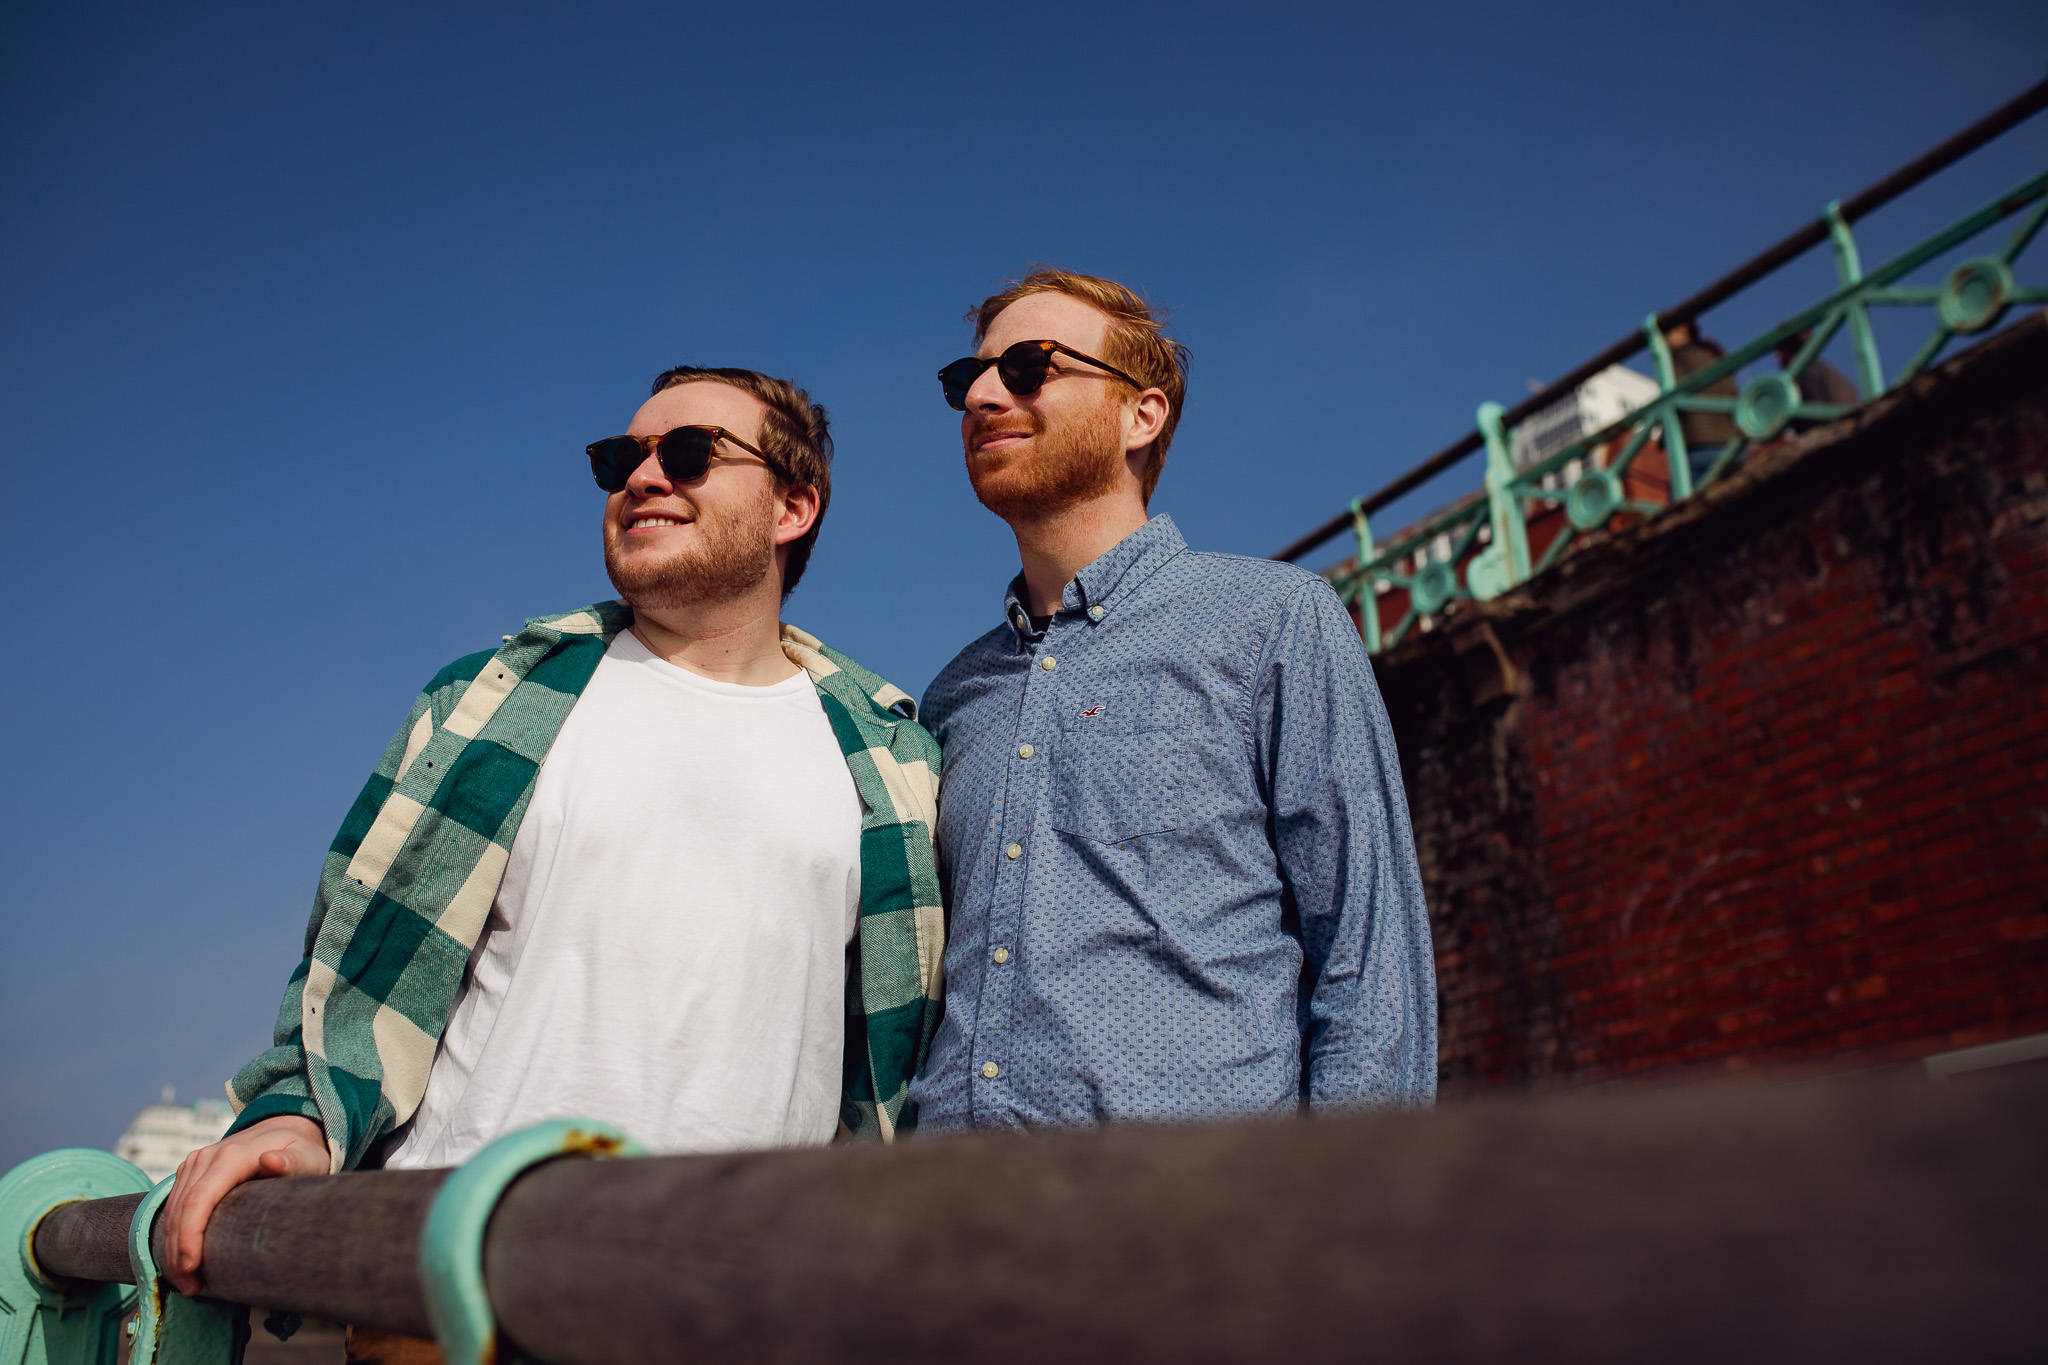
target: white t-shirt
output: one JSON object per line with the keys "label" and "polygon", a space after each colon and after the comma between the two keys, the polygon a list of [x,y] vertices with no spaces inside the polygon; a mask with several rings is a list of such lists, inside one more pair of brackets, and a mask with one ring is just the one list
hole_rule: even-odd
{"label": "white t-shirt", "polygon": [[761,688],[712,681],[657,658],[630,632],[621,632],[598,665],[547,756],[416,1114],[386,1165],[424,1168],[461,1163],[494,1138],[551,1116],[608,1121],[654,1152],[710,1151],[827,1142],[838,1127],[848,949],[858,925],[861,799],[808,675]]}

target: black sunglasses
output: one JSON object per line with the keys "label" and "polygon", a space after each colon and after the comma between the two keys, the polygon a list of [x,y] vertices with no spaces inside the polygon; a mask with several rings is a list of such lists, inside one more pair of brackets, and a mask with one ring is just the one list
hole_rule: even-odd
{"label": "black sunglasses", "polygon": [[599,487],[610,494],[623,490],[650,452],[656,455],[665,474],[672,482],[689,483],[705,475],[719,440],[726,440],[759,458],[768,468],[789,483],[798,481],[778,462],[721,426],[689,425],[674,428],[658,436],[618,436],[601,440],[586,447],[594,477]]}
{"label": "black sunglasses", "polygon": [[1140,389],[1146,387],[1119,369],[1050,339],[1017,342],[993,358],[964,357],[945,366],[937,373],[947,402],[954,410],[965,411],[968,390],[991,365],[996,367],[1001,382],[1010,393],[1021,396],[1036,393],[1044,384],[1050,371],[1053,353],[1059,352],[1103,370]]}

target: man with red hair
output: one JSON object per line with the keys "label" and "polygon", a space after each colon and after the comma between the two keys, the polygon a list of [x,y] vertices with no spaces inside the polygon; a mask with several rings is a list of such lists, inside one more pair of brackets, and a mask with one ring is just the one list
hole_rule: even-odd
{"label": "man with red hair", "polygon": [[959,412],[968,474],[978,498],[1014,532],[1021,562],[998,627],[967,647],[929,687],[921,713],[945,752],[939,840],[951,914],[944,1017],[910,1099],[925,1132],[1208,1117],[1316,1106],[1422,1106],[1434,1098],[1436,993],[1428,927],[1392,736],[1359,638],[1329,585],[1292,565],[1190,550],[1169,516],[1147,512],[1184,402],[1187,355],[1140,296],[1111,280],[1050,269],[1032,273],[974,309],[976,352],[939,372],[948,403]]}

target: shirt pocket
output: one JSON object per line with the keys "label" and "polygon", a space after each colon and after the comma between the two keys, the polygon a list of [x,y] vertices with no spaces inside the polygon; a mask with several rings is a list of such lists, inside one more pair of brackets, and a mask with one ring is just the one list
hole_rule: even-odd
{"label": "shirt pocket", "polygon": [[1181,821],[1181,792],[1188,736],[1184,726],[1137,731],[1065,733],[1054,761],[1050,823],[1055,830],[1108,845],[1179,828]]}

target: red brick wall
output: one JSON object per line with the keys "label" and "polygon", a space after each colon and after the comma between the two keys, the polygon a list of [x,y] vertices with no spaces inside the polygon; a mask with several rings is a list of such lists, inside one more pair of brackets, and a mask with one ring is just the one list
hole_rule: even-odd
{"label": "red brick wall", "polygon": [[2037,317],[1851,419],[1759,457],[1734,481],[1689,506],[1582,551],[1555,572],[1383,657],[1380,676],[1397,727],[1437,933],[1446,1088],[1758,1068],[1847,1070],[2048,1029],[2048,380],[2048,330]]}

